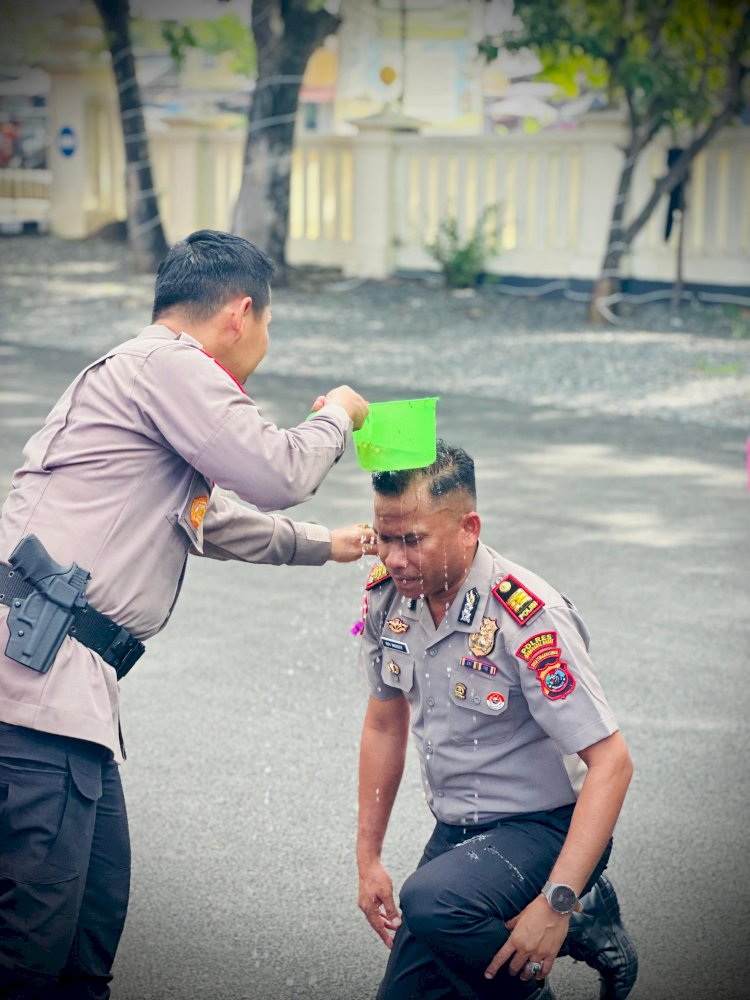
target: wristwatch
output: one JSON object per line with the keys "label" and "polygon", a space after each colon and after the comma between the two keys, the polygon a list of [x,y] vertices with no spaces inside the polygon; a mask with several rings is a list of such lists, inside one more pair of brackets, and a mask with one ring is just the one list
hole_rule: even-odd
{"label": "wristwatch", "polygon": [[566,915],[580,909],[580,904],[577,896],[574,890],[569,885],[552,882],[548,880],[542,888],[541,892],[545,897],[552,909],[561,914]]}

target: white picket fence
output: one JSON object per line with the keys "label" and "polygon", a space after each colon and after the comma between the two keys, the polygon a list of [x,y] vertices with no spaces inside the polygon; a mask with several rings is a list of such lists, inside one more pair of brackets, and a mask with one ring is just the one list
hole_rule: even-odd
{"label": "white picket fence", "polygon": [[[498,212],[487,217],[499,251],[488,262],[488,272],[526,277],[595,278],[601,265],[618,176],[624,132],[620,122],[593,117],[574,130],[500,136],[428,137],[410,133],[364,133],[351,137],[300,137],[293,156],[288,256],[291,263],[339,267],[345,274],[382,277],[398,269],[435,269],[436,263],[426,250],[444,219],[455,217],[463,234],[470,235],[484,209],[495,205]],[[722,285],[750,285],[750,128],[726,129],[693,165],[685,221],[685,278],[689,281]],[[228,228],[241,179],[244,136],[184,128],[152,137],[152,154],[168,239],[176,239],[201,226]],[[675,236],[665,244],[666,198],[636,240],[624,272],[643,280],[672,281],[675,271]],[[641,206],[666,166],[666,141],[656,145],[642,158],[632,184],[631,213]]]}
{"label": "white picket fence", "polygon": [[1,168],[0,173],[0,226],[7,231],[19,230],[25,223],[34,223],[41,229],[47,229],[51,187],[51,172],[47,170],[22,168]]}
{"label": "white picket fence", "polygon": [[[462,233],[468,236],[487,207],[497,206],[488,223],[498,249],[486,266],[491,273],[533,278],[591,279],[597,276],[603,256],[624,141],[623,124],[607,115],[595,115],[569,131],[452,138],[370,131],[353,136],[300,136],[293,154],[288,251],[289,262],[341,268],[344,274],[380,278],[399,270],[437,268],[426,248],[445,219],[456,218]],[[685,279],[693,283],[750,286],[750,127],[725,129],[692,166],[685,223]],[[182,124],[150,136],[151,152],[163,223],[170,243],[202,226],[228,230],[241,181],[244,133]],[[625,273],[638,279],[670,282],[675,275],[675,238],[664,242],[666,198],[638,238],[625,264]],[[43,219],[51,181],[49,171],[0,171],[0,216],[17,218],[32,207],[35,218]],[[88,192],[92,218],[99,218],[92,201],[106,196],[116,216],[124,217],[122,149],[92,150],[88,162],[112,165]],[[666,139],[644,154],[634,177],[630,215],[641,206],[666,165]]]}

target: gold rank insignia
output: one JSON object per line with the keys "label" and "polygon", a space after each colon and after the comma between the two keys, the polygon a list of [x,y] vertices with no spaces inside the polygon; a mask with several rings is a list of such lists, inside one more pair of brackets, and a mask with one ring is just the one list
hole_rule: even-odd
{"label": "gold rank insignia", "polygon": [[364,589],[369,590],[379,585],[389,578],[390,580],[390,574],[385,566],[382,562],[378,562],[373,567],[369,575]]}
{"label": "gold rank insignia", "polygon": [[401,671],[399,665],[395,661],[391,660],[387,663],[387,668],[390,673],[395,676],[399,676]]}
{"label": "gold rank insignia", "polygon": [[496,635],[498,628],[497,620],[485,617],[483,617],[479,631],[470,634],[468,642],[471,652],[476,656],[480,657],[489,655],[494,648]]}
{"label": "gold rank insignia", "polygon": [[409,625],[399,617],[388,619],[386,623],[389,629],[393,632],[397,634],[405,633],[409,629]]}
{"label": "gold rank insignia", "polygon": [[454,688],[454,696],[461,700],[465,700],[467,695],[467,688],[465,684],[461,682],[457,682]]}
{"label": "gold rank insignia", "polygon": [[509,574],[492,588],[492,593],[501,605],[519,625],[524,625],[545,608],[544,601],[535,595],[527,588],[520,583],[516,578]]}

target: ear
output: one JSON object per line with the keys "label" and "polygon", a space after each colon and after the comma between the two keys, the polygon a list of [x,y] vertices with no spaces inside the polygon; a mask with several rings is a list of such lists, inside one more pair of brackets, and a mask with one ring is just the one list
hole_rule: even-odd
{"label": "ear", "polygon": [[252,298],[248,296],[244,296],[235,299],[227,304],[227,308],[229,323],[233,336],[233,340],[237,340],[241,337],[245,318],[252,307]]}
{"label": "ear", "polygon": [[481,521],[477,511],[472,511],[463,515],[461,523],[461,530],[464,536],[464,539],[467,545],[475,545],[479,538],[481,527]]}

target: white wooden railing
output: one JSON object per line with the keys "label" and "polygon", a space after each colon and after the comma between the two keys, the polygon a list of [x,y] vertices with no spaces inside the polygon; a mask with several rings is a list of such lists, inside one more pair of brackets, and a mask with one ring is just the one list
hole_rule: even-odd
{"label": "white wooden railing", "polygon": [[[623,129],[617,121],[593,118],[571,131],[457,138],[398,133],[365,133],[352,137],[299,137],[293,156],[288,257],[291,263],[339,267],[348,274],[382,277],[398,269],[429,269],[438,266],[426,250],[442,220],[453,215],[466,235],[472,231],[485,207],[497,206],[495,235],[498,252],[488,261],[489,272],[530,277],[595,278],[601,264],[620,164]],[[750,284],[750,128],[725,129],[693,166],[686,213],[685,278],[690,281],[723,285]],[[170,241],[201,225],[228,228],[241,177],[244,138],[241,134],[181,128],[153,137],[152,146],[163,217]],[[666,198],[636,240],[625,271],[640,280],[672,281],[675,268],[675,239],[664,243]],[[641,160],[633,181],[631,212],[643,203],[667,163],[665,142],[655,145]]]}
{"label": "white wooden railing", "polygon": [[[426,249],[444,219],[455,216],[463,233],[468,235],[487,206],[498,206],[489,224],[498,248],[487,264],[491,273],[540,278],[591,279],[597,276],[604,250],[625,137],[621,121],[597,114],[568,131],[453,138],[370,131],[353,136],[300,136],[293,153],[288,254],[291,263],[340,267],[345,274],[381,278],[398,269],[426,269],[438,267]],[[692,166],[685,226],[685,280],[720,285],[750,285],[750,127],[725,129]],[[228,230],[241,181],[244,133],[188,124],[177,125],[150,137],[154,175],[166,234],[170,243],[201,226]],[[664,243],[666,198],[637,239],[625,264],[625,273],[640,280],[672,281],[675,270],[675,239]],[[0,216],[33,210],[41,219],[50,187],[50,172],[0,170]],[[631,216],[645,201],[656,177],[665,171],[666,138],[643,156],[634,177],[630,205]],[[110,182],[91,185],[88,201],[102,191],[120,216],[124,213],[123,184],[113,197]],[[121,148],[106,159],[123,173]]]}

